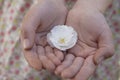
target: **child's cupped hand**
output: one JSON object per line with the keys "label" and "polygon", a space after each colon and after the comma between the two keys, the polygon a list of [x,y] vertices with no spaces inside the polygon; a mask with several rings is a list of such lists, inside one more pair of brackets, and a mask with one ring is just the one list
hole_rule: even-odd
{"label": "child's cupped hand", "polygon": [[[53,0],[44,0],[40,2],[37,2],[39,3],[33,5],[31,8],[27,13],[24,18],[21,28],[21,43],[22,41],[24,55],[26,59],[30,65],[32,67],[36,69],[40,70],[44,68],[50,71],[54,71],[55,67],[60,64],[64,57],[63,53],[60,51],[56,49],[53,49],[47,45],[45,38],[46,35],[50,30],[53,26],[63,24],[65,23],[65,21],[67,14],[67,10],[64,4],[60,2],[57,2]],[[53,54],[53,52],[58,54],[57,55]],[[39,39],[40,37],[40,41]]]}
{"label": "child's cupped hand", "polygon": [[56,71],[55,70],[56,74],[60,74],[63,78],[66,78],[74,80],[88,80],[89,78],[94,72],[98,64],[99,64],[104,60],[110,57],[114,54],[114,47],[113,42],[112,33],[109,26],[108,25],[103,14],[98,10],[94,8],[93,9],[88,7],[82,7],[81,5],[77,6],[76,5],[69,11],[66,23],[66,25],[71,26],[77,31],[78,35],[78,41],[76,45],[72,48],[68,50],[68,53],[70,53],[76,56],[75,60],[73,60],[72,64],[68,66],[65,69],[60,66],[59,65]]}

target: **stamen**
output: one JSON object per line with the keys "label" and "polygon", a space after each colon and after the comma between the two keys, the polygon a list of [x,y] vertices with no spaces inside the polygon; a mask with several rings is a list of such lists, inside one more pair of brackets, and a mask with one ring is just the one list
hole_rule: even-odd
{"label": "stamen", "polygon": [[65,43],[65,39],[64,38],[60,38],[59,43],[64,44]]}

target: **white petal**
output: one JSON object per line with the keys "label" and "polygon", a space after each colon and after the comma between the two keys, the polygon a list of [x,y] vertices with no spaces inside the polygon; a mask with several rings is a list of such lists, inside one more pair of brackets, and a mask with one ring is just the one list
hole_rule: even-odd
{"label": "white petal", "polygon": [[[47,40],[50,45],[55,47],[59,49],[64,51],[71,48],[76,44],[77,40],[77,33],[72,27],[64,25],[60,25],[56,26],[52,29],[50,33],[47,34]],[[64,42],[63,44],[58,41],[62,38],[65,40],[65,44]]]}

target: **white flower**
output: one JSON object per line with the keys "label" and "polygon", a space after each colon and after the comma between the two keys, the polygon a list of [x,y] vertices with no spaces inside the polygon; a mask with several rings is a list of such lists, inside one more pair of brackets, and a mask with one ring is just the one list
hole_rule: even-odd
{"label": "white flower", "polygon": [[47,34],[47,40],[49,44],[53,47],[54,47],[63,51],[67,51],[66,50],[71,48],[76,44],[77,40],[77,33],[72,27],[64,25],[57,25],[59,26],[55,26],[50,32],[50,33]]}

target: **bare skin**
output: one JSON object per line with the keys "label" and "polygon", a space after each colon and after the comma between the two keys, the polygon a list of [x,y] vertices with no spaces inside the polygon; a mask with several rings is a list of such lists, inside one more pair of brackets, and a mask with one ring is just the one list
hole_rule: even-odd
{"label": "bare skin", "polygon": [[[45,37],[46,35],[53,26],[60,24],[64,24],[67,14],[67,10],[64,4],[64,1],[60,0],[38,0],[40,1],[36,4],[32,6],[32,7],[27,13],[23,21],[21,28],[21,41],[23,45],[23,47],[24,55],[29,64],[34,68],[38,70],[40,70],[44,68],[50,71],[53,71],[57,65],[61,64],[61,59],[62,61],[64,56],[63,53],[58,50],[54,49],[53,49],[47,45],[44,35]],[[59,55],[52,54],[54,53],[52,52],[59,53]],[[40,39],[38,42],[39,37]],[[55,57],[58,56],[60,57]],[[41,45],[38,45],[39,44]]]}
{"label": "bare skin", "polygon": [[[87,80],[94,72],[98,64],[103,60],[108,58],[112,56],[114,52],[114,48],[112,40],[112,34],[108,25],[102,13],[104,12],[105,8],[101,7],[102,6],[96,8],[87,3],[87,5],[84,1],[82,2],[78,2],[83,0],[78,0],[72,10],[69,11],[68,15],[67,15],[67,11],[64,5],[62,5],[63,0],[61,4],[55,0],[42,0],[37,4],[33,7],[33,8],[29,10],[23,21],[22,28],[21,26],[22,33],[21,35],[24,53],[26,59],[31,66],[36,69],[40,70],[44,68],[52,72],[54,71],[56,75],[60,75],[63,78],[65,78],[73,80]],[[65,24],[65,19],[66,21],[66,25],[70,25],[71,26],[78,32],[78,36],[79,38],[77,43],[74,47],[67,51],[68,52],[65,56],[63,52],[56,49],[52,48],[47,44],[45,36],[53,26],[60,24]],[[57,0],[60,1],[62,1],[61,0]],[[66,15],[67,16],[67,20],[66,17]],[[91,1],[93,0],[88,0]]]}
{"label": "bare skin", "polygon": [[[82,57],[83,59],[79,61],[73,61],[73,64],[72,64],[68,67],[65,69],[61,69],[61,67],[58,67],[60,68],[56,70],[56,73],[58,74],[57,70],[58,72],[59,70],[59,74],[64,78],[75,80],[87,80],[94,72],[98,64],[102,62],[104,60],[112,56],[114,52],[114,47],[112,38],[112,34],[110,29],[108,25],[102,12],[100,12],[100,10],[91,6],[92,7],[86,7],[86,4],[77,5],[81,2],[78,1],[73,8],[73,9],[69,11],[67,19],[66,24],[67,25],[74,27],[74,29],[78,32],[78,36],[79,38],[77,43],[74,47],[67,51],[70,53],[74,54],[77,57],[75,58]],[[60,73],[59,69],[63,70]],[[72,66],[74,67],[71,67]]]}

